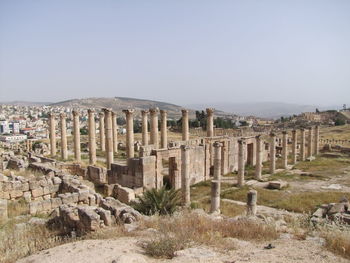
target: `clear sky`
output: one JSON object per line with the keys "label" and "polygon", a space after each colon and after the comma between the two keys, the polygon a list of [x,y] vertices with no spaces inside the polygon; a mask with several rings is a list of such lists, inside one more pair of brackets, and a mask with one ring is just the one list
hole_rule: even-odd
{"label": "clear sky", "polygon": [[220,102],[274,101],[307,104],[335,104],[350,103],[350,0],[227,0],[175,0],[143,1],[123,0],[0,0],[0,101],[19,100],[46,101],[58,101],[66,99],[97,96],[102,97],[121,96],[160,100],[180,104]]}

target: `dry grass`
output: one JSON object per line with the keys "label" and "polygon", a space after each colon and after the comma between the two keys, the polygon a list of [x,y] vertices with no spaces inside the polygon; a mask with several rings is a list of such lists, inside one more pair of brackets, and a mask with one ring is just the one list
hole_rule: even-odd
{"label": "dry grass", "polygon": [[322,174],[327,173],[330,175],[334,175],[336,173],[341,173],[341,169],[345,168],[349,166],[350,166],[350,160],[348,157],[340,158],[328,158],[320,156],[311,162],[300,162],[294,166],[296,167],[294,168],[309,172],[322,172]]}
{"label": "dry grass", "polygon": [[334,231],[329,231],[324,233],[323,236],[324,237],[326,242],[325,247],[329,250],[346,258],[350,259],[350,232],[348,231],[332,230]]}
{"label": "dry grass", "polygon": [[[272,190],[257,188],[258,194],[258,205],[263,205],[295,212],[304,213],[309,213],[314,211],[316,207],[324,203],[339,202],[340,199],[345,196],[349,199],[350,197],[350,193],[330,191],[326,192],[304,192],[296,193],[281,191]],[[242,187],[244,188],[230,190],[222,194],[222,198],[224,198],[246,202],[248,187]]]}
{"label": "dry grass", "polygon": [[20,199],[16,201],[13,201],[9,200],[8,203],[8,217],[11,218],[22,215],[26,215],[29,214],[29,204],[24,199]]}
{"label": "dry grass", "polygon": [[145,227],[150,227],[158,230],[158,235],[151,240],[145,242],[144,247],[146,253],[154,257],[173,258],[174,252],[194,245],[208,245],[223,249],[234,249],[233,244],[229,242],[226,238],[230,237],[246,240],[264,241],[271,240],[278,238],[278,234],[273,226],[265,224],[260,224],[254,221],[248,220],[239,220],[233,221],[225,220],[214,220],[207,216],[194,213],[187,212],[171,217],[167,216],[159,217],[155,217],[151,220],[144,223]]}
{"label": "dry grass", "polygon": [[[246,210],[245,206],[235,204],[227,202],[221,201],[220,204],[220,210],[222,215],[229,217],[233,217],[244,214]],[[200,208],[204,210],[205,212],[209,213],[210,211],[211,202],[210,197],[208,197],[203,199],[199,202],[192,202],[191,206],[193,207],[191,208]]]}
{"label": "dry grass", "polygon": [[123,227],[118,225],[110,228],[105,228],[95,232],[90,233],[83,237],[79,238],[74,238],[67,236],[63,236],[54,231],[50,231],[45,225],[32,225],[26,224],[29,218],[30,217],[18,219],[13,219],[9,221],[4,225],[0,226],[0,263],[10,263],[15,262],[19,259],[30,255],[42,250],[68,243],[86,239],[105,239],[118,238],[116,237],[131,235],[125,231]]}

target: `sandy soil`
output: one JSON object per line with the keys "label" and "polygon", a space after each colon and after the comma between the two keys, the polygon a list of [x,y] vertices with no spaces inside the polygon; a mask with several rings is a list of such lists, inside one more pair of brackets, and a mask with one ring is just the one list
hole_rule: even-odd
{"label": "sandy soil", "polygon": [[67,244],[39,252],[39,253],[17,261],[20,263],[63,263],[67,262],[82,263],[141,263],[145,262],[149,263],[158,262],[189,262],[232,263],[249,262],[264,263],[291,262],[316,263],[331,262],[344,263],[350,261],[335,255],[327,251],[323,248],[318,240],[306,240],[302,241],[291,239],[286,235],[272,243],[276,247],[272,249],[263,249],[268,244],[260,243],[254,243],[232,239],[231,242],[234,242],[236,249],[223,253],[218,252],[213,249],[202,247],[189,249],[178,252],[176,257],[171,260],[167,259],[156,259],[146,256],[139,245],[139,241],[133,237],[122,238],[114,240],[88,240]]}

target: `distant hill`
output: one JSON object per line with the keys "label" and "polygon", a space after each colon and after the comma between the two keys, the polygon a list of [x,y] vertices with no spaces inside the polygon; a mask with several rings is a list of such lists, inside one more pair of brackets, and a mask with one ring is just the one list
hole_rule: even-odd
{"label": "distant hill", "polygon": [[[148,100],[131,98],[121,97],[115,97],[111,98],[94,98],[74,99],[50,104],[50,106],[58,106],[74,108],[93,108],[97,109],[104,108],[111,108],[115,111],[120,111],[124,109],[132,108],[135,109],[135,114],[140,115],[140,110],[147,110],[151,108],[157,107],[164,110],[168,111],[168,116],[171,118],[179,118],[181,115],[181,111],[184,107],[177,105],[169,103],[157,101]],[[189,109],[189,114],[192,119],[195,115],[195,110]],[[217,112],[218,115],[225,115],[221,112]]]}
{"label": "distant hill", "polygon": [[13,101],[9,102],[0,102],[1,105],[7,105],[24,106],[42,106],[51,104],[53,102],[39,102],[23,101]]}
{"label": "distant hill", "polygon": [[[250,102],[246,103],[214,103],[210,105],[218,110],[235,114],[243,116],[254,116],[266,118],[278,118],[282,116],[289,116],[295,114],[299,114],[303,112],[314,112],[317,108],[321,110],[332,109],[332,107],[320,107],[313,105],[303,105],[287,103],[273,102]],[[192,104],[187,106],[196,109],[200,108],[204,108],[209,105],[203,104]]]}

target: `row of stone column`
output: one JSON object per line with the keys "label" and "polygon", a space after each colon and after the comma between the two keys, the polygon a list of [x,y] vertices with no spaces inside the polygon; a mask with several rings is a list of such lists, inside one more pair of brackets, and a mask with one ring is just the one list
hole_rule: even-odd
{"label": "row of stone column", "polygon": [[[103,112],[100,113],[100,142],[102,151],[106,151],[106,144],[108,144],[107,159],[107,163],[113,163],[113,151],[117,153],[117,131],[116,114],[107,109],[103,109]],[[93,165],[96,163],[96,133],[95,114],[93,110],[89,109],[88,112],[88,127],[89,163]],[[73,132],[74,154],[74,160],[80,163],[81,159],[80,125],[79,114],[77,110],[72,111],[73,119]],[[61,158],[64,160],[68,159],[68,154],[66,117],[66,113],[60,113],[60,119],[61,151]],[[51,156],[55,157],[57,153],[56,144],[56,122],[54,113],[49,113],[49,127],[50,149]]]}
{"label": "row of stone column", "polygon": [[[100,143],[101,151],[106,151],[106,159],[107,167],[109,170],[114,158],[114,152],[118,152],[118,136],[117,129],[116,114],[109,109],[105,108],[99,115],[99,125]],[[141,111],[142,115],[142,145],[147,146],[150,142],[155,148],[159,148],[158,129],[158,108],[154,108],[147,111],[145,110]],[[89,148],[89,164],[96,164],[96,135],[95,114],[93,110],[88,109],[88,126]],[[127,158],[134,158],[134,144],[133,117],[134,109],[123,110],[126,116],[126,152]],[[73,110],[73,129],[74,151],[74,159],[79,162],[81,161],[80,134],[79,112]],[[61,131],[61,158],[65,161],[68,157],[67,139],[66,128],[66,117],[65,113],[60,113]],[[57,151],[56,146],[56,125],[55,114],[49,113],[49,131],[51,155],[52,157],[56,156]],[[164,110],[160,110],[161,118],[161,148],[166,148],[168,143],[167,138],[167,112]],[[189,141],[189,127],[188,110],[182,109],[182,141]],[[211,138],[214,134],[213,125],[213,109],[207,108],[207,136]],[[148,143],[148,113],[150,113],[151,120],[150,123],[150,140]]]}
{"label": "row of stone column", "polygon": [[[314,155],[318,155],[319,151],[319,126],[315,126],[315,128],[311,127],[308,128],[309,132],[308,133],[308,140],[307,144],[308,148],[308,153],[307,157],[310,158]],[[274,174],[276,169],[276,134],[272,132],[270,135],[270,174]],[[287,169],[288,163],[288,152],[289,154],[288,145],[288,135],[287,131],[282,131],[282,168]],[[306,157],[306,144],[305,129],[300,129],[300,148],[299,161],[305,161]],[[297,147],[298,143],[297,138],[297,131],[293,129],[292,134],[292,164],[296,164],[297,160]]]}

